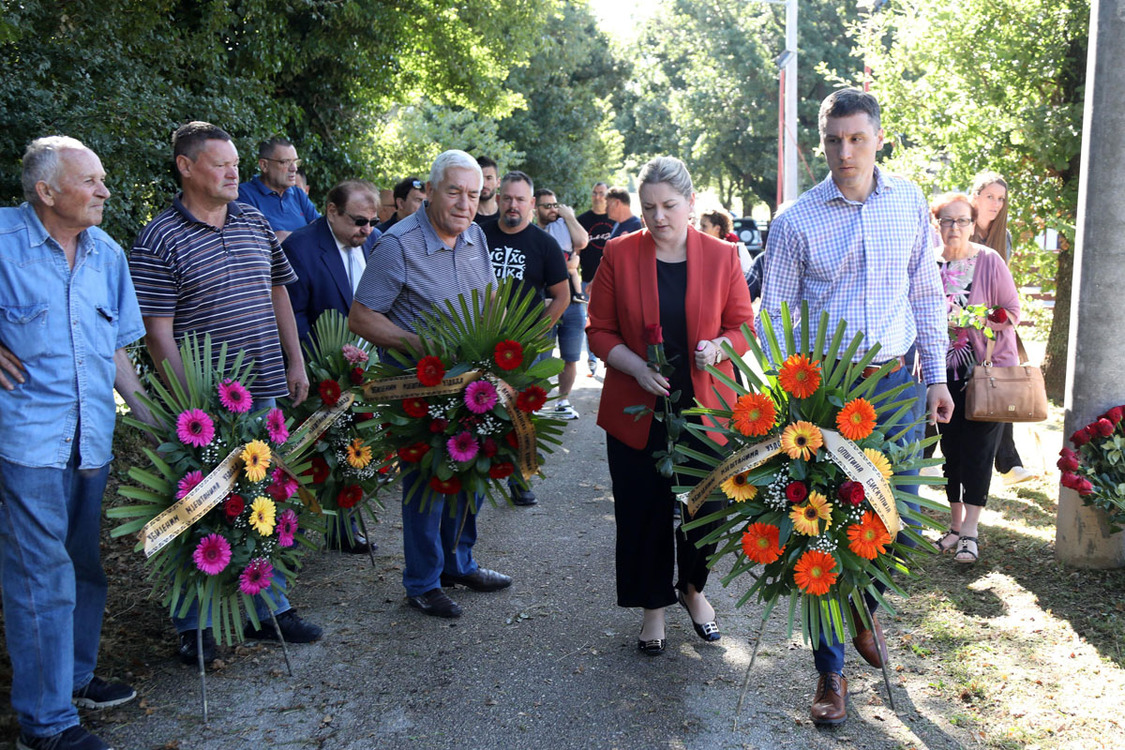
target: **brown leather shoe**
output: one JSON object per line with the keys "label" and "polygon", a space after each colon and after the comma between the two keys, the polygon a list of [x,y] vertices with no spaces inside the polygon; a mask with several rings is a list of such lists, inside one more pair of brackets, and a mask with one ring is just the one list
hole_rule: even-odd
{"label": "brown leather shoe", "polygon": [[818,725],[836,726],[844,723],[847,717],[847,680],[842,674],[831,672],[820,674],[815,696],[810,712],[813,722]]}
{"label": "brown leather shoe", "polygon": [[882,667],[887,657],[887,652],[885,640],[881,627],[875,614],[871,612],[871,621],[873,628],[869,629],[863,624],[858,611],[853,603],[851,609],[857,632],[852,641],[853,645],[866,662],[877,669]]}

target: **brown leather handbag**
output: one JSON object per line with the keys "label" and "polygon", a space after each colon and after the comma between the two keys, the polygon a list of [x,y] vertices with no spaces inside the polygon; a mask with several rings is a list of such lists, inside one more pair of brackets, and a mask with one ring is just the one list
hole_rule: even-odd
{"label": "brown leather handbag", "polygon": [[988,341],[985,361],[975,366],[966,384],[966,419],[973,421],[990,422],[1036,422],[1046,420],[1048,411],[1044,380],[1040,367],[1029,364],[1026,352],[1017,332],[1016,337],[1020,366],[996,367],[991,362],[995,343],[994,339]]}

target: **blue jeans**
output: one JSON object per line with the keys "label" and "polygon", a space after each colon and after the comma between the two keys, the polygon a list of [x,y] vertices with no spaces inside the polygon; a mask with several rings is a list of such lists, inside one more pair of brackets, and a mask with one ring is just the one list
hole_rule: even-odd
{"label": "blue jeans", "polygon": [[[902,368],[879,381],[871,395],[878,395],[905,383],[914,383],[914,389],[909,389],[898,398],[920,395],[911,411],[902,418],[906,421],[913,422],[921,417],[925,412],[925,388],[918,389],[918,385],[909,374],[907,368]],[[832,642],[827,641],[829,634],[822,632],[819,644],[813,651],[815,667],[819,673],[834,672],[843,673],[845,659],[845,646],[836,638],[835,633],[830,633]],[[899,441],[903,446],[924,437],[924,424],[921,424]],[[869,611],[874,614],[877,605],[873,595],[864,594]],[[901,533],[896,539],[897,542],[910,547],[916,546],[914,541]],[[903,491],[918,495],[918,485],[900,486]],[[886,588],[884,584],[876,582],[875,587],[881,594]],[[916,504],[907,504],[916,511],[920,508]],[[917,475],[917,470],[911,470],[909,474]],[[880,419],[880,427],[886,426]]]}
{"label": "blue jeans", "polygon": [[[276,604],[275,616],[292,608],[285,593],[287,584],[283,575],[279,572],[275,572],[275,580],[278,589],[270,589],[270,596]],[[183,617],[173,616],[172,621],[178,633],[194,630],[199,628],[198,602],[193,602]],[[260,596],[254,596],[253,599],[257,616],[260,622],[270,621],[270,609],[264,598]],[[264,409],[269,409],[276,406],[276,398],[264,398],[254,400],[253,411],[256,413]],[[209,611],[207,621],[204,627],[211,628],[211,614]]]}
{"label": "blue jeans", "polygon": [[7,645],[13,669],[11,700],[23,731],[34,736],[51,736],[79,723],[77,711],[71,703],[72,693],[90,683],[96,665],[108,584],[100,560],[99,541],[101,505],[110,465],[91,470],[79,470],[78,440],[65,469],[27,467],[0,459],[0,574]]}
{"label": "blue jeans", "polygon": [[[403,477],[403,501],[402,511],[405,566],[403,574],[403,583],[408,596],[418,596],[440,586],[440,577],[443,572],[455,575],[469,575],[479,568],[471,554],[477,537],[476,514],[468,512],[468,495],[463,491],[457,496],[458,510],[455,516],[451,516],[439,494],[428,502],[425,511],[421,510],[421,496],[407,499],[414,484],[420,480],[419,472],[413,470]],[[478,495],[474,500],[479,510],[484,498]]]}

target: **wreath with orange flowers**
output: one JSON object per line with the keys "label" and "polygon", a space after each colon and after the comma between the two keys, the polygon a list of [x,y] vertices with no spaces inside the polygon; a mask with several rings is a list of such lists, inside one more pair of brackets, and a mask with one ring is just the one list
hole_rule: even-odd
{"label": "wreath with orange flowers", "polygon": [[[838,360],[823,358],[818,352],[840,351],[847,325],[843,321],[827,343],[827,314],[822,315],[817,338],[811,342],[807,305],[794,326],[787,306],[783,306],[778,327],[768,314],[763,315],[764,344],[759,344],[746,327],[750,349],[745,359],[728,352],[749,385],[744,386],[715,371],[736,393],[732,404],[724,400],[721,408],[695,408],[685,413],[712,418],[688,425],[711,451],[686,451],[704,467],[676,466],[678,474],[700,479],[696,485],[678,487],[691,515],[708,500],[722,500],[723,509],[685,522],[685,528],[716,525],[700,544],[719,543],[709,565],[733,555],[733,566],[722,583],[748,582],[739,607],[754,596],[764,603],[763,622],[782,598],[790,598],[789,630],[798,619],[805,638],[817,642],[821,633],[832,629],[842,641],[845,629],[854,635],[857,626],[848,603],[868,591],[885,607],[877,582],[901,594],[891,572],[909,573],[913,554],[932,549],[919,535],[920,526],[941,526],[906,503],[941,511],[941,504],[899,489],[904,485],[944,483],[941,477],[899,476],[903,472],[941,463],[939,459],[924,459],[923,447],[937,440],[908,441],[918,423],[902,424],[913,408],[915,398],[906,384],[876,395],[876,383],[892,369],[889,363],[867,378],[862,373],[877,359],[878,345],[852,363],[863,337],[857,334]],[[888,432],[878,428],[880,422],[901,426]],[[903,544],[903,536],[915,541],[916,549]]]}

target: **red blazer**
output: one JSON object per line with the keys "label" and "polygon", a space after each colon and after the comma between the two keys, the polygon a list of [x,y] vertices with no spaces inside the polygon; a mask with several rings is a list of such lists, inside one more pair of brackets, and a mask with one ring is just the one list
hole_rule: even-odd
{"label": "red blazer", "polygon": [[[651,234],[644,230],[608,241],[591,288],[587,332],[589,347],[603,362],[614,347],[622,343],[645,360],[648,348],[644,342],[645,325],[660,324],[655,247]],[[694,351],[699,341],[726,336],[739,355],[749,348],[740,328],[745,323],[754,326],[750,296],[734,245],[703,234],[690,227],[687,231],[687,288],[685,302],[689,350]],[[637,451],[646,446],[652,418],[651,412],[638,420],[623,411],[628,406],[640,404],[653,408],[657,397],[641,388],[632,376],[608,366],[596,424]],[[691,375],[696,399],[705,406],[715,408],[723,406],[713,391],[717,390],[732,404],[734,391],[693,365]],[[733,364],[725,359],[718,368],[733,379]]]}

